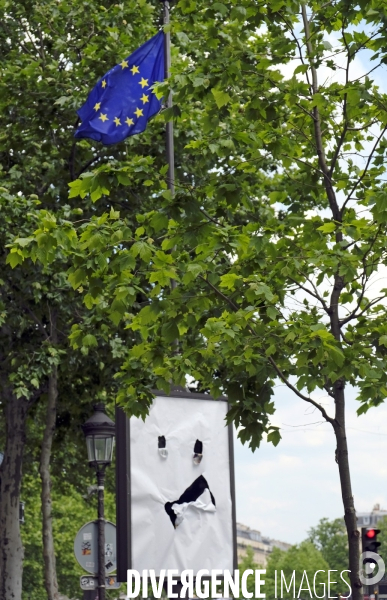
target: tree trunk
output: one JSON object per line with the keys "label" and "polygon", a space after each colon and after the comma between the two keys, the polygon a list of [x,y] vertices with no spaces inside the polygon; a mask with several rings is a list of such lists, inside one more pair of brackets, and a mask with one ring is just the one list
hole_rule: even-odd
{"label": "tree trunk", "polygon": [[[350,579],[352,590],[352,600],[363,600],[362,587],[359,577],[359,534],[357,530],[357,521],[351,484],[345,423],[345,397],[344,393],[345,383],[344,379],[339,379],[332,386],[335,403],[335,420],[328,419],[333,426],[336,438],[336,460],[338,464],[345,522],[347,531],[348,543]],[[332,183],[325,152],[320,113],[318,107],[314,105],[313,112],[313,121],[315,145],[320,169],[323,176],[323,181],[332,216],[335,221],[342,222],[343,209],[339,208],[335,190]],[[338,268],[335,275],[329,310],[331,331],[337,342],[341,345],[341,325],[339,317],[340,295],[346,284]],[[306,45],[312,77],[312,91],[314,96],[319,90],[317,72],[313,46],[314,42],[310,30],[310,23],[307,13],[307,7],[302,3],[301,10],[304,27]],[[340,244],[343,239],[342,230],[337,230],[336,235],[336,244]]]}
{"label": "tree trunk", "polygon": [[345,424],[345,398],[344,389],[345,385],[343,381],[338,380],[334,387],[335,404],[336,408],[335,413],[335,423],[334,427],[337,445],[336,454],[336,460],[338,464],[341,487],[342,499],[344,507],[344,518],[347,531],[349,560],[350,579],[352,590],[352,600],[363,600],[362,585],[359,578],[359,560],[360,556],[359,543],[359,533],[357,529],[357,522],[356,513],[352,491]]}
{"label": "tree trunk", "polygon": [[[57,600],[59,598],[52,524],[52,507],[50,466],[52,446],[56,422],[57,402],[58,393],[57,380],[57,366],[55,365],[49,378],[46,423],[42,444],[40,460],[40,467],[39,471],[42,485],[41,492],[42,518],[43,556],[44,562],[44,578],[47,595],[47,600]],[[51,342],[55,344],[57,342],[56,335],[56,330],[55,315],[51,315]]]}
{"label": "tree trunk", "polygon": [[6,443],[3,462],[1,471],[0,508],[0,600],[21,600],[22,584],[22,572],[24,553],[20,534],[19,511],[19,501],[22,476],[22,464],[26,433],[26,421],[28,406],[28,401],[24,398],[17,399],[11,392],[4,390],[6,431]]}

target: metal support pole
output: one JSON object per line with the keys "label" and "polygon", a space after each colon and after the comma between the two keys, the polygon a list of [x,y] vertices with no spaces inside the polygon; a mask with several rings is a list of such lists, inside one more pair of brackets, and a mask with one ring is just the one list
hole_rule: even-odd
{"label": "metal support pole", "polygon": [[98,600],[105,600],[105,529],[104,506],[104,486],[105,474],[104,469],[97,471],[98,499]]}
{"label": "metal support pole", "polygon": [[[175,182],[174,149],[174,141],[173,120],[171,120],[166,123],[166,155],[168,167],[167,184],[173,198],[175,192]],[[171,44],[170,31],[166,31],[164,41],[165,68],[165,79],[169,78],[171,67]],[[163,0],[164,10],[164,25],[168,25],[170,22],[170,5],[168,0]],[[173,352],[175,355],[179,354],[179,342],[177,338],[173,342]],[[167,108],[171,108],[173,104],[172,93],[170,93],[166,103]],[[176,280],[171,279],[171,290],[173,291],[177,285]]]}
{"label": "metal support pole", "polygon": [[[167,182],[168,188],[171,192],[172,196],[174,196],[175,190],[174,159],[174,143],[173,124],[173,120],[166,122],[166,150],[168,169]],[[165,60],[165,80],[170,76],[171,62],[171,48],[170,33],[168,30],[165,34],[165,44],[164,48]],[[168,0],[163,0],[164,8],[164,25],[168,25],[170,22],[170,6]],[[172,94],[170,94],[166,103],[167,108],[172,108]]]}

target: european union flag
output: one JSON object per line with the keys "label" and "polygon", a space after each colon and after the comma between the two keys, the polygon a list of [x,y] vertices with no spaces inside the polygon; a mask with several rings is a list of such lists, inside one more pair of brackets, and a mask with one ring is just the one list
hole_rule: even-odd
{"label": "european union flag", "polygon": [[101,142],[106,145],[117,143],[132,135],[143,132],[147,125],[148,120],[160,110],[162,103],[150,88],[156,82],[164,82],[164,33],[161,31],[136,50],[127,58],[104,75],[90,93],[86,102],[77,112],[82,122],[75,133],[75,138],[90,138]]}

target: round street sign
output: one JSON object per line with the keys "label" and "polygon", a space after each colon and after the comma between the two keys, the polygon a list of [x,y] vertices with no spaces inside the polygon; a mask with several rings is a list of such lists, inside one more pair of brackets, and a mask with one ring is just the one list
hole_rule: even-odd
{"label": "round street sign", "polygon": [[[94,521],[84,524],[78,532],[74,541],[74,553],[77,560],[81,567],[86,571],[93,574],[98,573],[98,521]],[[105,570],[107,574],[115,571],[117,567],[116,546],[116,525],[106,520],[105,525]]]}

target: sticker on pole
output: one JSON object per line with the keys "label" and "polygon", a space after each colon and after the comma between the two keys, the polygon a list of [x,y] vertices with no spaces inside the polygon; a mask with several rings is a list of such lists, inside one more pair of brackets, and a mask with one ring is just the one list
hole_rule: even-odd
{"label": "sticker on pole", "polygon": [[[98,577],[89,575],[87,576],[80,576],[80,587],[82,591],[94,590],[98,588]],[[105,579],[105,589],[119,589],[121,584],[117,580],[117,575],[108,575]]]}
{"label": "sticker on pole", "polygon": [[105,584],[106,589],[119,589],[121,585],[121,583],[117,581],[117,575],[110,575],[106,577]]}
{"label": "sticker on pole", "polygon": [[98,578],[94,576],[81,576],[80,579],[80,586],[81,590],[87,591],[88,590],[93,590],[97,588],[98,586]]}
{"label": "sticker on pole", "polygon": [[[74,542],[74,551],[75,557],[81,567],[86,571],[92,574],[98,573],[98,521],[94,521],[84,524],[76,535]],[[106,520],[105,525],[105,547],[104,551],[105,561],[105,567],[106,575],[116,570],[117,566],[116,545],[116,525]],[[81,584],[81,589],[95,589],[91,587],[83,588]],[[85,576],[84,579],[92,579]]]}

